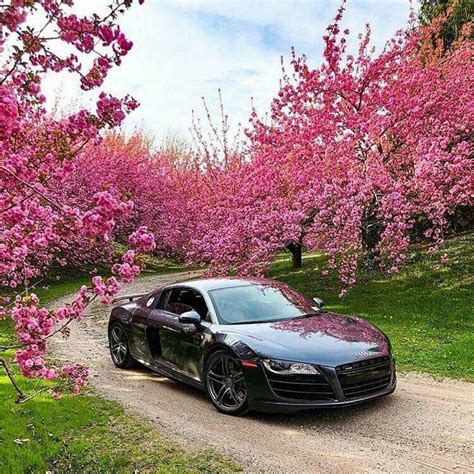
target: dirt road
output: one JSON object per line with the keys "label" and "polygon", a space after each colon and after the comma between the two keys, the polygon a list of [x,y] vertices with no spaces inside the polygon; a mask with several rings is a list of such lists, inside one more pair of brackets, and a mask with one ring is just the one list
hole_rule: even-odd
{"label": "dirt road", "polygon": [[[130,410],[155,422],[160,429],[187,446],[201,449],[210,448],[235,460],[248,472],[318,472],[326,469],[332,472],[474,472],[472,417],[474,385],[467,382],[437,381],[428,376],[410,374],[399,378],[398,388],[392,396],[357,407],[284,415],[251,414],[237,418],[219,414],[200,391],[168,380],[143,369],[123,371],[115,368],[110,360],[105,329],[109,307],[94,306],[83,323],[73,326],[70,340],[56,342],[53,349],[58,358],[88,364],[93,374],[92,383],[103,397],[117,401]],[[185,278],[189,275],[176,274],[167,276],[141,278],[125,291],[146,291],[162,284]]]}

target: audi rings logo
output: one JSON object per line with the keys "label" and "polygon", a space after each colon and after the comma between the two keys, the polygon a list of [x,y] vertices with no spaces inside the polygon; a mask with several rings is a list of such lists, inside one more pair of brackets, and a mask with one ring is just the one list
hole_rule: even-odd
{"label": "audi rings logo", "polygon": [[373,347],[373,348],[355,353],[355,356],[359,359],[366,358],[371,356],[375,354],[373,353],[378,353],[380,352],[380,348],[378,347]]}

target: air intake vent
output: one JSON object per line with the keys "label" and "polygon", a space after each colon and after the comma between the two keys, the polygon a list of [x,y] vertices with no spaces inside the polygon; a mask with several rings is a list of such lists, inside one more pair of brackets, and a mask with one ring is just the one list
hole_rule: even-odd
{"label": "air intake vent", "polygon": [[286,376],[274,374],[267,371],[268,380],[274,393],[280,397],[288,399],[309,400],[335,400],[335,395],[330,385],[323,375],[286,375]]}
{"label": "air intake vent", "polygon": [[389,385],[392,376],[391,361],[389,356],[379,357],[343,365],[336,368],[340,384],[346,398],[351,399],[367,396],[384,389]]}

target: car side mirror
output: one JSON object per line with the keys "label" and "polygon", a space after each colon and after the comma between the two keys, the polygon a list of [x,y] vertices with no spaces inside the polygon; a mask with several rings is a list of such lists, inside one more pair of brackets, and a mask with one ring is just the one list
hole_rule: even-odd
{"label": "car side mirror", "polygon": [[193,324],[197,326],[200,325],[201,321],[201,317],[198,312],[194,311],[196,310],[190,310],[192,311],[188,311],[181,314],[178,319],[180,323],[187,324]]}
{"label": "car side mirror", "polygon": [[314,296],[313,300],[316,304],[318,308],[322,309],[324,307],[325,303],[321,298],[315,297]]}

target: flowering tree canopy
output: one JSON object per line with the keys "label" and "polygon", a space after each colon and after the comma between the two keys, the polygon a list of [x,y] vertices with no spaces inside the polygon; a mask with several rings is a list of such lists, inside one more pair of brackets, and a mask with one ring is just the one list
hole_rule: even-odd
{"label": "flowering tree canopy", "polygon": [[[70,243],[77,241],[110,241],[116,220],[133,210],[133,202],[115,189],[99,190],[82,206],[57,194],[57,185],[70,177],[74,164],[74,157],[89,144],[99,142],[101,130],[117,126],[138,104],[129,96],[119,99],[101,91],[94,111],[84,109],[60,119],[53,119],[45,110],[45,96],[41,93],[42,82],[47,75],[63,71],[78,76],[81,88],[87,91],[101,86],[110,68],[119,65],[132,46],[117,24],[118,15],[131,6],[133,0],[114,0],[103,17],[97,14],[79,17],[72,12],[73,0],[13,0],[0,6],[0,50],[2,57],[0,78],[0,284],[19,291],[14,299],[2,298],[2,313],[11,315],[19,341],[0,350],[16,349],[15,359],[24,375],[58,381],[53,392],[57,395],[64,384],[77,392],[86,381],[87,369],[77,365],[58,367],[49,365],[44,358],[49,338],[58,333],[67,334],[67,326],[71,321],[81,319],[87,304],[98,296],[107,303],[120,288],[118,278],[128,282],[141,270],[135,260],[136,252],[153,250],[155,244],[152,235],[142,226],[128,238],[132,247],[112,269],[114,275],[105,280],[99,276],[94,276],[90,287],[83,286],[72,302],[53,311],[41,307],[37,296],[31,292],[31,283],[55,261],[65,264],[62,253],[75,251]],[[5,359],[0,359],[19,394],[18,402],[28,398],[13,377]]]}
{"label": "flowering tree canopy", "polygon": [[271,123],[266,123],[253,114],[249,136],[251,143],[250,159],[238,170],[220,174],[205,197],[199,191],[199,201],[205,205],[190,257],[209,262],[215,271],[224,272],[234,269],[241,273],[261,273],[276,253],[286,248],[323,249],[330,255],[329,268],[337,268],[343,285],[341,296],[355,281],[355,273],[359,261],[395,272],[404,259],[411,231],[415,225],[439,246],[451,214],[460,206],[472,205],[472,133],[474,122],[472,44],[467,32],[457,40],[453,48],[441,55],[439,32],[446,17],[440,17],[429,26],[420,28],[412,22],[407,30],[398,32],[378,56],[370,46],[370,28],[361,36],[356,56],[347,52],[349,31],[340,31],[343,5],[325,38],[324,63],[315,69],[309,67],[304,56],[292,60],[293,75],[285,76],[280,90],[272,105]]}
{"label": "flowering tree canopy", "polygon": [[[186,198],[188,173],[177,170],[169,150],[155,149],[139,131],[127,139],[121,132],[106,133],[100,145],[89,145],[73,159],[74,173],[56,186],[57,193],[63,201],[71,203],[80,208],[86,207],[90,201],[90,196],[96,193],[113,192],[125,199],[133,202],[133,208],[115,219],[114,240],[126,244],[128,236],[136,227],[145,226],[153,233],[158,244],[154,254],[179,260],[184,260],[185,239],[188,235],[185,230],[189,217],[186,207]],[[112,262],[114,255],[110,242],[104,242],[99,246],[96,241],[91,249],[89,242],[79,237],[67,243],[75,249],[67,252],[68,260],[79,264],[84,263],[101,262],[105,264]]]}

